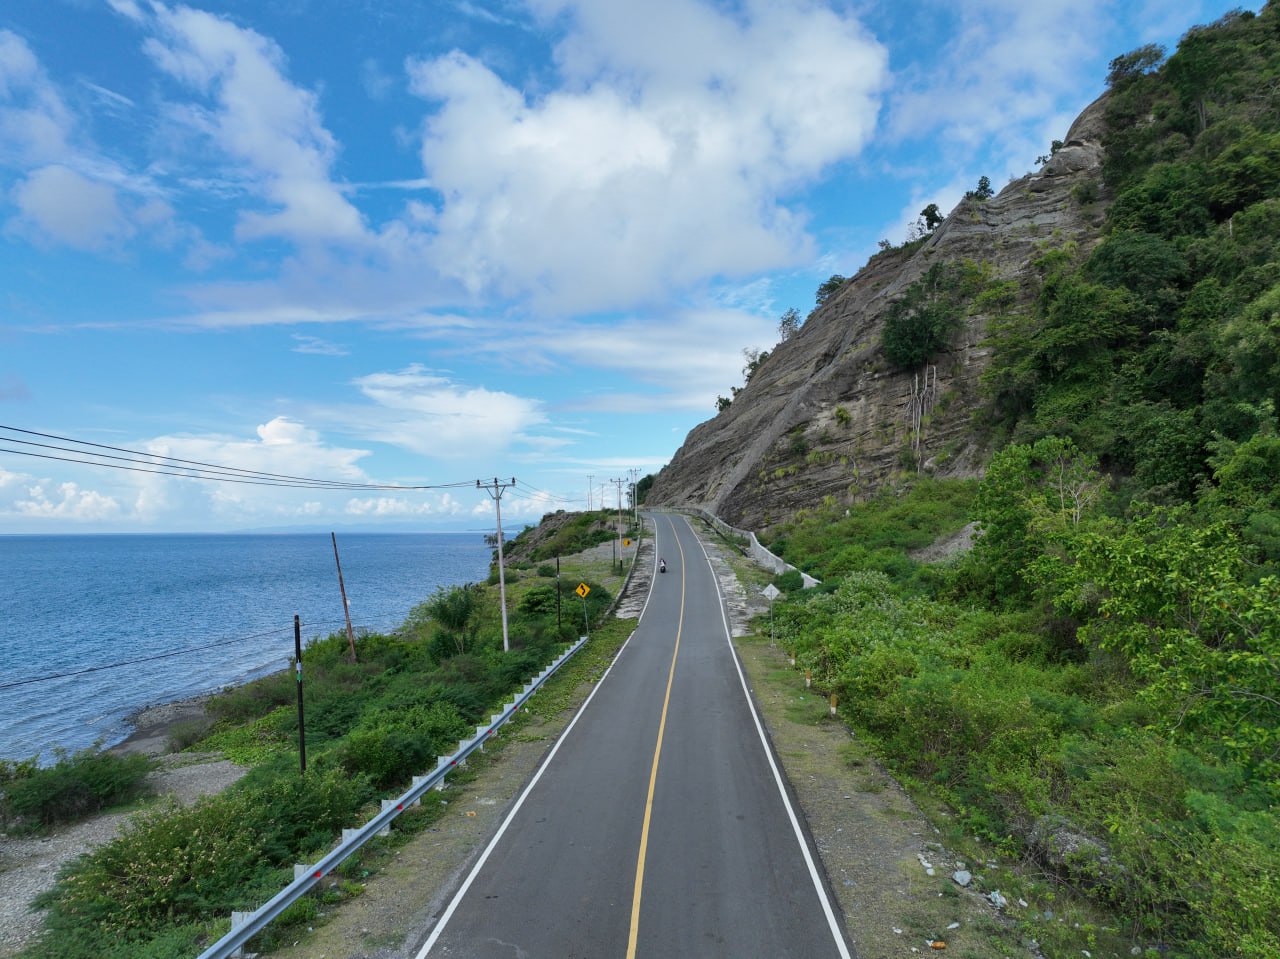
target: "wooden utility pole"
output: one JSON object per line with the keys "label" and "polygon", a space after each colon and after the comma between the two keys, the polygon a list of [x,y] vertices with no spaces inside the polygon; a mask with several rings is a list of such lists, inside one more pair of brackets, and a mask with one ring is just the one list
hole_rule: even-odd
{"label": "wooden utility pole", "polygon": [[341,595],[346,623],[346,628],[349,641],[350,657],[352,663],[357,662],[357,655],[349,609],[349,604],[345,590],[336,540],[336,534],[331,531],[331,535],[337,568]]}

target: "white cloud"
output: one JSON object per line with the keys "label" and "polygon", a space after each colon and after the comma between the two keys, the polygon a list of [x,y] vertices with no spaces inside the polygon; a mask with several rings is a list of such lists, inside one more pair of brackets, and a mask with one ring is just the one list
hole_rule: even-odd
{"label": "white cloud", "polygon": [[107,0],[108,5],[118,13],[132,20],[139,21],[143,19],[144,15],[140,6],[135,0]]}
{"label": "white cloud", "polygon": [[92,490],[81,489],[75,482],[63,482],[51,488],[43,482],[28,488],[28,499],[20,499],[13,504],[17,512],[25,517],[89,522],[116,518],[121,512],[120,506],[115,499]]}
{"label": "white cloud", "polygon": [[941,137],[940,149],[971,149],[987,145],[989,140],[1056,111],[1063,96],[1078,100],[1091,86],[1100,92],[1102,77],[1081,76],[1082,68],[1092,68],[1102,24],[1109,23],[1105,0],[1086,0],[1069,8],[1062,5],[1025,3],[1020,0],[977,0],[963,5],[932,0],[912,15],[945,22],[948,40],[900,78],[896,93],[890,97],[888,132],[896,138]]}
{"label": "white cloud", "polygon": [[463,508],[454,497],[444,492],[433,499],[421,499],[426,494],[419,494],[412,500],[404,496],[386,496],[362,498],[354,498],[348,501],[344,509],[347,514],[355,516],[384,518],[388,517],[437,516],[453,516],[461,513]]}
{"label": "white cloud", "polygon": [[578,321],[518,326],[496,325],[472,331],[464,350],[475,356],[490,356],[495,364],[514,357],[522,367],[553,371],[566,361],[580,367],[616,373],[618,382],[631,386],[637,383],[651,385],[656,392],[636,393],[627,390],[563,395],[559,408],[632,413],[645,410],[707,411],[713,409],[715,397],[743,384],[744,348],[770,349],[777,340],[777,318],[713,306],[680,308],[664,314],[641,313],[606,324]]}
{"label": "white cloud", "polygon": [[400,371],[376,373],[356,379],[354,384],[381,409],[371,410],[364,408],[348,412],[354,424],[358,422],[364,436],[441,459],[457,459],[476,454],[488,454],[528,439],[525,432],[547,421],[540,401],[475,386],[461,386],[417,364]]}
{"label": "white cloud", "polygon": [[20,216],[8,224],[12,230],[43,240],[50,240],[79,249],[101,251],[115,247],[134,234],[134,228],[121,208],[115,190],[105,184],[91,180],[65,166],[51,165],[34,171],[13,189],[12,197]]}
{"label": "white cloud", "polygon": [[317,95],[292,84],[285,76],[285,56],[275,43],[255,32],[208,13],[185,7],[169,8],[156,4],[155,22],[159,36],[148,39],[145,48],[158,67],[215,102],[212,110],[189,107],[179,111],[191,126],[207,135],[217,149],[241,166],[249,184],[273,208],[271,212],[242,211],[236,233],[243,241],[280,235],[302,243],[321,241],[359,241],[365,233],[361,213],[348,202],[329,174],[337,154],[337,143],[322,122]]}
{"label": "white cloud", "polygon": [[722,274],[740,275],[797,261],[813,253],[802,222],[779,197],[820,175],[828,165],[857,154],[874,129],[886,52],[852,19],[803,3],[751,3],[738,17],[689,0],[669,0],[638,6],[628,0],[548,2],[537,4],[540,13],[570,27],[555,51],[567,87],[532,101],[479,61],[461,52],[408,65],[414,92],[441,105],[425,124],[422,151],[424,171],[445,200],[434,220],[433,262],[474,290],[516,296],[532,293],[544,307],[584,310],[629,303]]}
{"label": "white cloud", "polygon": [[[166,435],[146,441],[139,447],[148,453],[203,463],[232,465],[242,470],[297,476],[308,476],[355,483],[371,482],[358,463],[370,454],[367,450],[330,446],[317,431],[289,417],[277,416],[257,426],[254,438],[219,435]],[[154,519],[167,514],[204,514],[210,507],[224,519],[246,522],[269,515],[298,514],[300,495],[297,489],[219,482],[201,482],[161,476],[139,477],[136,509],[143,518]],[[337,499],[330,501],[330,508],[337,507]]]}
{"label": "white cloud", "polygon": [[69,142],[74,126],[74,119],[57,90],[49,80],[31,49],[22,38],[7,30],[0,30],[0,157],[25,166],[63,160],[71,152]]}
{"label": "white cloud", "polygon": [[293,352],[316,355],[335,356],[348,356],[350,352],[346,347],[312,336],[301,334],[293,334],[293,338],[298,344],[293,348]]}

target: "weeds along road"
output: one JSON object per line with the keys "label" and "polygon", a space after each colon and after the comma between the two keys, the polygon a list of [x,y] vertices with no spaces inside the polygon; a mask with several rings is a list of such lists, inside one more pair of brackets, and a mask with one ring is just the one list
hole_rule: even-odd
{"label": "weeds along road", "polygon": [[652,591],[635,633],[485,848],[416,956],[429,957],[710,957],[772,956],[850,957],[843,929],[833,910],[820,867],[768,749],[730,643],[717,584],[697,538],[682,516],[657,514],[656,555],[666,559],[668,572],[655,575]]}

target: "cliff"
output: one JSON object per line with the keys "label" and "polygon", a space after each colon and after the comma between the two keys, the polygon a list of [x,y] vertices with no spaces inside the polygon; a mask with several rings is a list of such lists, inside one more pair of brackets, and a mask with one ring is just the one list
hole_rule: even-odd
{"label": "cliff", "polygon": [[926,240],[878,253],[816,311],[793,337],[779,344],[725,411],[694,428],[655,482],[646,502],[655,505],[706,507],[733,525],[760,530],[830,496],[846,502],[870,494],[909,470],[941,476],[978,475],[989,453],[989,441],[973,424],[973,414],[981,406],[979,379],[990,357],[985,335],[990,314],[969,308],[960,327],[921,370],[897,371],[885,358],[880,347],[886,312],[935,263],[971,262],[985,266],[996,280],[1014,280],[1019,292],[1003,313],[1027,310],[1034,289],[1032,264],[1042,244],[1075,241],[1085,250],[1098,240],[1106,205],[1101,184],[1103,101],[1100,97],[1075,120],[1062,146],[1037,173],[1015,180],[990,199],[965,198]]}

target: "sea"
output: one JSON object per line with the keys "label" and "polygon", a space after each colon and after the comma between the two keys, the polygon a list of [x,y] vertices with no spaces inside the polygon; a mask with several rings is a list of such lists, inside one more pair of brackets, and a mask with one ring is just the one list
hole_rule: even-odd
{"label": "sea", "polygon": [[[282,534],[66,535],[0,535],[0,759],[56,759],[56,751],[110,746],[130,734],[127,717],[145,707],[199,695],[289,667],[294,650],[294,615],[300,616],[302,641],[347,629],[330,533]],[[491,552],[480,533],[368,534],[339,534],[337,544],[353,628],[357,633],[390,631],[402,624],[411,609],[441,587],[486,579]]]}

